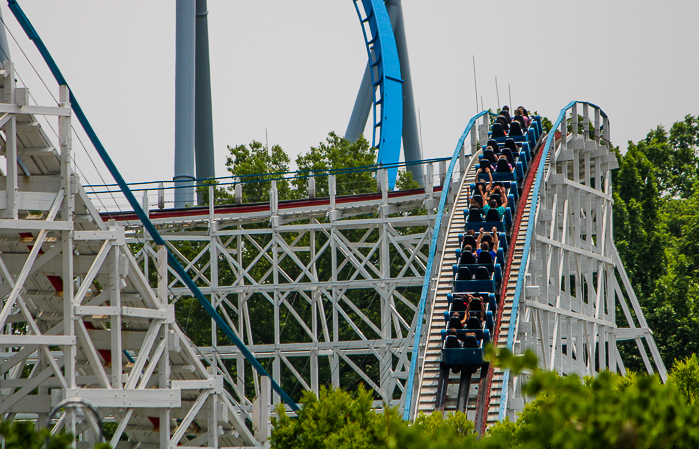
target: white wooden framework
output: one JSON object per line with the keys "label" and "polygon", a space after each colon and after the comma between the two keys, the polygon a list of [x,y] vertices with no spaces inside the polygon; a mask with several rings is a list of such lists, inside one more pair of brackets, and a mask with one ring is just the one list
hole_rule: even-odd
{"label": "white wooden framework", "polygon": [[[297,400],[304,389],[318,393],[321,385],[354,388],[360,383],[374,390],[377,407],[385,402],[393,406],[402,404],[404,384],[410,364],[417,306],[422,286],[434,219],[433,209],[438,202],[440,191],[432,188],[434,170],[431,164],[427,167],[428,187],[414,191],[388,192],[386,170],[377,171],[378,193],[361,196],[336,196],[336,183],[342,182],[342,177],[328,176],[329,198],[283,205],[277,201],[276,185],[272,183],[270,202],[260,210],[239,203],[240,209],[222,211],[211,204],[208,216],[197,216],[184,210],[179,217],[151,218],[172,251],[235,332],[287,393]],[[261,393],[259,379],[238,349],[216,333],[216,326],[211,322],[209,339],[197,343],[207,362],[227,372],[229,383],[243,400],[242,407],[249,407]],[[149,271],[157,257],[155,248],[147,244],[136,253],[139,264]],[[174,279],[168,287],[175,303],[190,295],[187,288]],[[140,237],[140,224],[130,221],[126,225]],[[190,324],[181,313],[180,323],[186,328]],[[280,398],[274,393],[272,400],[276,404]]]}
{"label": "white wooden framework", "polygon": [[[271,392],[268,379],[259,377],[237,348],[229,344],[209,319],[191,321],[182,305],[191,299],[189,291],[167,268],[165,250],[144,239],[142,226],[127,215],[105,223],[85,193],[71,166],[71,113],[67,88],[61,87],[58,107],[28,106],[26,89],[15,88],[11,61],[0,70],[0,154],[7,162],[0,176],[0,289],[3,301],[0,318],[0,413],[3,418],[24,417],[43,425],[53,406],[72,396],[93,402],[114,426],[113,447],[250,447],[263,445],[269,434],[268,420],[279,398]],[[428,163],[425,189],[390,193],[385,169],[377,171],[378,194],[341,197],[335,194],[339,177],[328,176],[329,198],[280,203],[274,181],[268,204],[215,208],[212,186],[208,214],[192,209],[151,217],[166,243],[225,320],[289,395],[298,399],[302,390],[318,392],[322,384],[351,389],[360,383],[373,390],[377,405],[403,406],[417,320],[417,312],[441,189],[434,188],[434,169]],[[634,340],[649,371],[666,377],[665,368],[613,243],[611,173],[617,162],[609,144],[609,122],[595,106],[574,104],[570,109],[572,133],[562,121],[560,135],[549,155],[534,217],[534,228],[521,297],[515,300],[514,352],[534,348],[544,368],[590,376],[606,368],[624,373],[616,342]],[[94,431],[69,411],[51,425],[78,433],[80,448],[95,444]],[[505,388],[504,410],[511,415],[522,407],[520,378],[512,378]],[[37,122],[36,115],[52,116],[58,123],[57,149]],[[449,214],[465,173],[455,174],[444,213]],[[471,141],[471,154],[487,136],[485,123]],[[179,321],[199,340],[195,347],[174,319],[179,306]],[[466,149],[462,147],[457,166],[467,166]],[[451,264],[439,251],[434,260]],[[440,178],[444,182],[445,164],[440,163]]]}
{"label": "white wooden framework", "polygon": [[[618,167],[615,154],[610,150],[609,121],[598,108],[586,103],[575,103],[570,108],[558,131],[564,138],[557,138],[548,156],[536,211],[533,233],[516,323],[514,351],[520,353],[529,347],[536,352],[543,368],[566,374],[593,375],[604,369],[624,374],[625,369],[617,347],[618,341],[631,340],[635,342],[649,373],[657,372],[665,381],[667,373],[644,316],[614,245],[612,223],[612,195],[611,170]],[[522,406],[519,378],[509,383],[507,411],[510,416]]]}
{"label": "white wooden framework", "polygon": [[[108,422],[113,422],[112,447],[175,447],[180,445],[210,447],[253,446],[261,444],[245,423],[250,414],[238,406],[238,400],[224,388],[222,372],[204,364],[196,348],[175,323],[174,308],[168,301],[165,248],[156,248],[157,262],[153,289],[127,246],[124,228],[112,222],[105,224],[91,203],[71,167],[71,112],[67,87],[60,87],[60,104],[56,107],[27,106],[28,90],[15,87],[12,63],[7,61],[0,71],[0,155],[7,161],[0,175],[0,292],[3,301],[0,316],[0,418],[6,419],[20,416],[44,426],[53,406],[67,398],[78,397],[92,402]],[[92,429],[69,411],[53,422],[54,432],[64,428],[78,435],[77,447],[93,447],[96,438]],[[57,118],[56,149],[37,120],[37,114]]]}

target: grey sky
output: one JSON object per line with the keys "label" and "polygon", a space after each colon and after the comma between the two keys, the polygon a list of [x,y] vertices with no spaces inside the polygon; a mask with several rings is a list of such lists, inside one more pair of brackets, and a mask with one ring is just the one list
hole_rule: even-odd
{"label": "grey sky", "polygon": [[[476,112],[472,60],[475,55],[479,91],[486,107],[498,108],[494,77],[498,77],[501,104],[508,103],[508,82],[512,92],[512,101],[553,119],[570,100],[593,101],[610,115],[612,140],[624,149],[627,140],[638,140],[659,123],[668,126],[688,113],[697,114],[698,93],[696,51],[692,31],[699,16],[698,1],[507,1],[501,2],[403,0],[416,103],[420,111],[425,158],[450,156],[467,120]],[[237,0],[208,0],[217,176],[225,175],[226,146],[264,140],[267,127],[270,144],[280,144],[292,157],[318,143],[332,130],[344,134],[366,61],[366,53],[352,0],[245,1]],[[173,178],[175,1],[19,0],[21,5],[55,58],[122,174],[130,182]],[[56,92],[55,82],[7,8],[2,6],[6,24],[50,88]],[[10,37],[12,55],[20,75],[40,103],[51,104],[45,89]],[[90,182],[99,182],[78,142],[74,142],[77,160]]]}

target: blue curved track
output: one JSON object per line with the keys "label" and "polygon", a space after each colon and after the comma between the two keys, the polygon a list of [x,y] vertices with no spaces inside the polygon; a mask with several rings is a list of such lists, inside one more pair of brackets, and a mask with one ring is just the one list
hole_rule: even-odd
{"label": "blue curved track", "polygon": [[[363,10],[360,10],[359,0],[354,0],[361,23],[371,69],[372,83],[374,91],[373,102],[373,145],[379,148],[377,164],[395,164],[399,162],[403,126],[403,95],[402,82],[397,47],[390,20],[383,0],[361,0]],[[388,168],[389,188],[393,188],[397,173],[397,168]]]}

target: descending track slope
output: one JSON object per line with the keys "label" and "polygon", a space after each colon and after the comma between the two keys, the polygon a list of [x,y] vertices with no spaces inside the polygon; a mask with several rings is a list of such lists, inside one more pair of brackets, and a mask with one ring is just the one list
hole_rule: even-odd
{"label": "descending track slope", "polygon": [[[454,204],[443,232],[445,236],[440,260],[434,260],[438,267],[435,271],[436,285],[432,302],[426,321],[428,328],[416,394],[416,412],[430,413],[435,410],[450,411],[466,411],[470,419],[475,421],[479,431],[483,431],[487,425],[498,418],[503,380],[503,372],[486,364],[472,373],[451,374],[440,380],[440,368],[443,341],[441,333],[444,328],[444,316],[448,306],[447,295],[452,292],[454,277],[452,266],[455,262],[454,251],[460,246],[459,235],[464,229],[464,211],[469,209],[468,194],[471,183],[475,182],[479,151],[473,157],[456,191]],[[503,347],[506,343],[510,325],[514,292],[520,269],[525,236],[529,218],[533,182],[542,156],[538,149],[544,137],[540,136],[521,187],[520,197],[513,223],[500,295],[493,343]]]}

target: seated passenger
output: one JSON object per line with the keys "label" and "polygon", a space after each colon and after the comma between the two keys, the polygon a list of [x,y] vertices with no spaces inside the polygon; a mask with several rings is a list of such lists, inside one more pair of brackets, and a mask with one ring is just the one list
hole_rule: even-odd
{"label": "seated passenger", "polygon": [[525,134],[522,127],[521,126],[520,122],[516,121],[513,121],[508,136],[512,137],[515,136],[521,136],[525,135]]}
{"label": "seated passenger", "polygon": [[457,331],[455,330],[463,329],[463,325],[462,321],[458,312],[455,312],[451,314],[449,322],[447,326],[450,331],[452,330]]}
{"label": "seated passenger", "polygon": [[[498,159],[498,163],[495,170],[496,173],[512,173],[513,169],[511,163],[510,165],[506,157],[506,156],[501,154]],[[492,174],[491,177],[492,179]]]}
{"label": "seated passenger", "polygon": [[490,162],[486,160],[481,160],[481,168],[479,168],[476,174],[476,179],[479,179],[479,175],[482,173],[486,173],[489,179],[489,184],[492,184],[493,179],[492,177],[492,173],[490,165]]}
{"label": "seated passenger", "polygon": [[502,219],[505,213],[505,207],[501,205],[502,206],[498,206],[496,201],[493,198],[488,204],[483,207],[483,211],[486,216],[491,208],[497,210],[498,216],[499,216],[499,220],[497,221],[502,221]]}
{"label": "seated passenger", "polygon": [[515,112],[515,116],[513,118],[514,121],[518,121],[523,129],[525,129],[528,127],[526,123],[526,121],[523,116],[522,110],[518,108]]}
{"label": "seated passenger", "polygon": [[497,206],[502,206],[506,208],[508,205],[508,196],[506,192],[504,187],[501,185],[495,185],[492,190],[491,195],[498,195],[500,199],[500,204]]}
{"label": "seated passenger", "polygon": [[463,300],[463,299],[457,297],[452,301],[450,311],[453,312],[465,312],[467,309],[467,307]]}
{"label": "seated passenger", "polygon": [[522,115],[524,118],[526,127],[529,127],[531,124],[533,120],[529,115],[527,110],[522,106],[519,106],[518,109],[519,110],[521,111]]}
{"label": "seated passenger", "polygon": [[501,115],[497,117],[496,122],[500,124],[505,132],[507,132],[510,128],[510,122],[505,116]]}
{"label": "seated passenger", "polygon": [[478,342],[475,333],[466,333],[465,336],[464,340],[463,345],[462,347],[471,349],[475,349],[479,348]]}
{"label": "seated passenger", "polygon": [[501,154],[504,155],[507,160],[509,164],[513,165],[515,163],[514,156],[513,152],[508,148],[504,148]]}
{"label": "seated passenger", "polygon": [[499,154],[501,149],[500,148],[498,144],[495,140],[492,139],[487,141],[487,147],[491,147],[496,154]]}
{"label": "seated passenger", "polygon": [[480,222],[484,221],[484,213],[483,209],[479,208],[476,206],[477,207],[472,207],[470,208],[468,213],[467,220],[465,220],[469,223]]}
{"label": "seated passenger", "polygon": [[517,153],[520,151],[519,150],[516,145],[516,144],[513,139],[508,139],[505,141],[504,148],[508,148],[513,153]]}
{"label": "seated passenger", "polygon": [[507,137],[507,135],[504,130],[502,124],[496,121],[492,126],[492,138],[496,139],[497,138],[503,138]]}
{"label": "seated passenger", "polygon": [[496,164],[497,162],[497,157],[492,147],[488,146],[484,152],[483,153],[483,158],[488,160],[491,164]]}
{"label": "seated passenger", "polygon": [[468,245],[466,245],[461,253],[461,255],[458,263],[461,264],[475,264],[476,262],[476,258],[473,252],[472,246]]}
{"label": "seated passenger", "polygon": [[[488,243],[488,247],[489,251],[497,252],[498,242],[498,236],[497,227],[492,227],[492,233],[486,233],[482,227],[480,230],[480,234],[477,241],[477,245],[482,248],[482,243],[484,242]],[[477,257],[479,253],[477,250]],[[486,236],[488,237],[486,240]]]}
{"label": "seated passenger", "polygon": [[507,119],[508,123],[511,123],[512,119],[509,110],[509,106],[505,104],[499,114],[500,115],[504,116]]}

